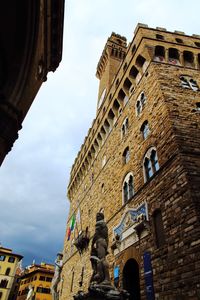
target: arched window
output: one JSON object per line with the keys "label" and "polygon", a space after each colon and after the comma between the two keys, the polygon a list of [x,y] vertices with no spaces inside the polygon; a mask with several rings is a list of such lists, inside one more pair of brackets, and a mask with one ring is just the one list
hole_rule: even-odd
{"label": "arched window", "polygon": [[9,268],[7,268],[5,274],[6,275],[8,276],[10,273],[11,269]]}
{"label": "arched window", "polygon": [[194,58],[193,53],[189,51],[184,51],[183,53],[184,65],[187,67],[191,67],[193,66]]}
{"label": "arched window", "polygon": [[143,164],[144,170],[144,176],[145,182],[149,180],[153,175],[153,174],[159,170],[159,166],[157,154],[156,149],[153,147],[147,151],[145,155]]}
{"label": "arched window", "polygon": [[179,54],[177,49],[173,48],[169,48],[169,63],[174,64],[174,65],[179,64]]}
{"label": "arched window", "polygon": [[122,138],[127,134],[128,130],[129,122],[128,124],[128,119],[127,116],[123,122],[121,130],[121,136]]}
{"label": "arched window", "polygon": [[128,162],[130,159],[130,154],[129,147],[126,147],[123,153],[123,162],[124,164],[128,163]]}
{"label": "arched window", "polygon": [[145,139],[146,139],[150,132],[148,121],[146,119],[142,125],[140,130],[142,134],[144,140]]}
{"label": "arched window", "polygon": [[165,57],[165,48],[162,46],[157,45],[155,48],[154,60],[157,61],[161,62],[164,61]]}
{"label": "arched window", "polygon": [[163,246],[165,242],[164,225],[163,226],[162,214],[160,209],[157,209],[153,214],[153,221],[155,234],[156,246],[159,248]]}
{"label": "arched window", "polygon": [[141,93],[138,98],[136,104],[136,115],[139,116],[143,109],[146,102],[146,97],[144,93],[145,92],[141,92]]}
{"label": "arched window", "polygon": [[2,279],[0,283],[0,288],[6,288],[8,283],[8,280],[4,279]]}
{"label": "arched window", "polygon": [[123,182],[123,193],[122,198],[123,196],[123,203],[125,203],[130,199],[133,197],[134,193],[134,188],[133,175],[131,171],[130,173],[128,173],[125,177],[125,178]]}

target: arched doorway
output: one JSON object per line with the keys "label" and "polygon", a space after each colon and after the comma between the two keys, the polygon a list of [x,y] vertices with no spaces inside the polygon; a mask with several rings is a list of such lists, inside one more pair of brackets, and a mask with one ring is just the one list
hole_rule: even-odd
{"label": "arched doorway", "polygon": [[129,292],[130,294],[130,300],[140,300],[140,291],[139,272],[139,266],[136,260],[132,258],[126,262],[126,263],[123,269],[123,288]]}

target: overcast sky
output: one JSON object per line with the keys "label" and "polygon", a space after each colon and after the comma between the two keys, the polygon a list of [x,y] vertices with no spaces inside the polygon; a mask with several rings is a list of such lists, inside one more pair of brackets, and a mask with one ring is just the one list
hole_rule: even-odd
{"label": "overcast sky", "polygon": [[171,31],[178,30],[183,31],[187,34],[200,34],[200,20],[199,16],[200,6],[200,0],[185,1],[157,0],[73,0],[66,1],[63,58],[61,64],[55,73],[49,74],[47,82],[43,84],[23,124],[23,128],[19,133],[19,138],[14,145],[13,149],[6,158],[0,170],[0,241],[4,247],[12,248],[14,252],[24,255],[24,266],[31,263],[34,259],[38,264],[42,261],[53,262],[57,252],[62,250],[69,204],[66,197],[66,193],[70,170],[76,156],[92,122],[95,117],[98,87],[98,81],[95,77],[96,67],[107,39],[113,31],[127,37],[128,41],[132,40],[134,30],[138,22],[147,24],[151,27],[164,27]]}

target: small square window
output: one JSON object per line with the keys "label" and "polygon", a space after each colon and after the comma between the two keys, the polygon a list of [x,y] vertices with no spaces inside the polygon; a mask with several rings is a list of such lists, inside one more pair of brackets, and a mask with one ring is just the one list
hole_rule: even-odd
{"label": "small square window", "polygon": [[15,257],[9,257],[8,262],[13,263],[15,262]]}
{"label": "small square window", "polygon": [[5,261],[5,256],[4,255],[0,255],[0,261]]}
{"label": "small square window", "polygon": [[179,38],[176,38],[176,42],[182,44],[183,44],[183,40]]}
{"label": "small square window", "polygon": [[164,36],[160,35],[161,34],[156,34],[156,38],[162,40],[164,40]]}
{"label": "small square window", "polygon": [[200,48],[200,42],[195,42],[195,45]]}

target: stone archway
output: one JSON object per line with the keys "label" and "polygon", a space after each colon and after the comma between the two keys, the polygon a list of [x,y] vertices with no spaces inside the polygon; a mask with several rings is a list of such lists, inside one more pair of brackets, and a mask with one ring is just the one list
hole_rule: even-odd
{"label": "stone archway", "polygon": [[140,300],[140,285],[139,266],[136,260],[132,258],[130,258],[125,264],[123,269],[122,276],[123,288],[126,290],[130,293],[130,300]]}

